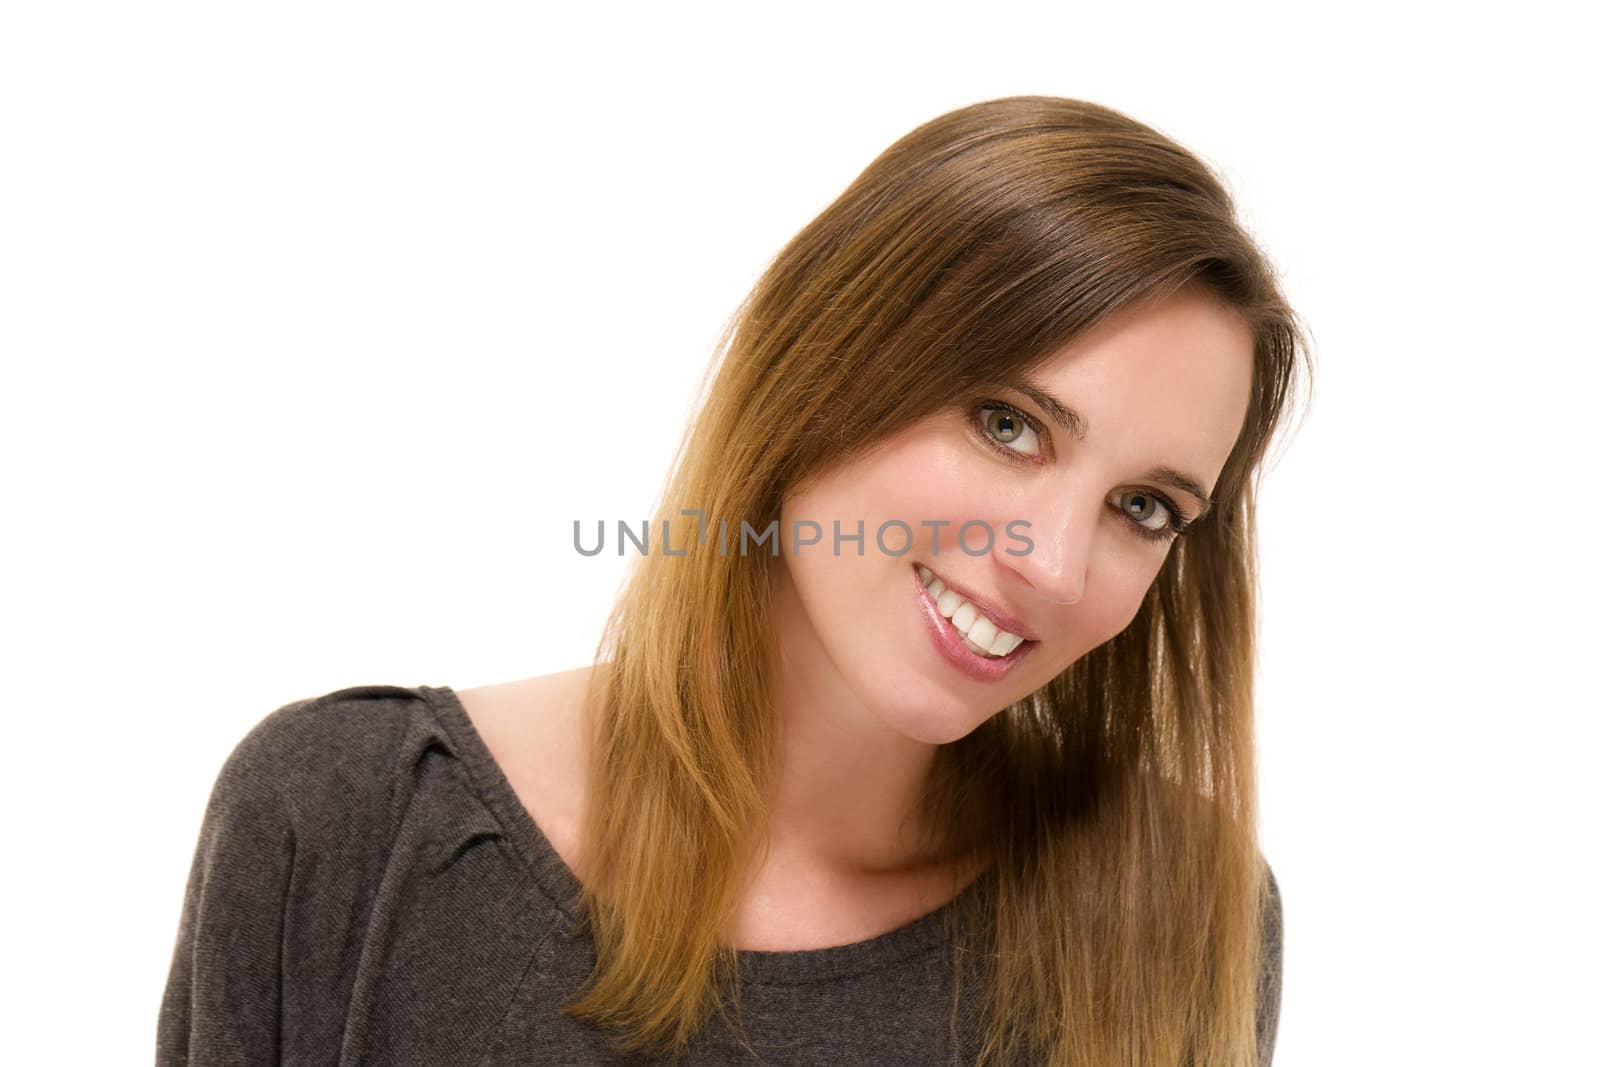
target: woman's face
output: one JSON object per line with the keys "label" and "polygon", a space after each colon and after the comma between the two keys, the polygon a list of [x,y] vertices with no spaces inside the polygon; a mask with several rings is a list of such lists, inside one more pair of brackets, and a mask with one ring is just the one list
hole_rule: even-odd
{"label": "woman's face", "polygon": [[[1195,518],[1205,501],[1179,484],[1185,477],[1209,495],[1244,423],[1251,384],[1252,341],[1246,321],[1202,291],[1188,289],[1154,304],[1124,309],[1035,368],[1029,382],[1080,422],[1080,440],[1047,409],[1048,403],[1008,385],[975,406],[929,417],[789,495],[781,512],[782,547],[773,582],[781,649],[816,692],[853,696],[895,731],[929,744],[943,744],[963,737],[990,715],[1030,694],[1131,623],[1171,547],[1166,528]],[[967,646],[972,638],[994,651],[1004,650],[1007,631],[1027,639],[1006,657],[984,658]],[[842,535],[865,535],[833,546],[836,520]],[[939,581],[930,592],[923,583],[922,566]],[[803,540],[822,539],[793,550],[797,523]],[[1151,473],[1160,467],[1178,473],[1178,481]],[[965,552],[955,541],[966,522]]]}

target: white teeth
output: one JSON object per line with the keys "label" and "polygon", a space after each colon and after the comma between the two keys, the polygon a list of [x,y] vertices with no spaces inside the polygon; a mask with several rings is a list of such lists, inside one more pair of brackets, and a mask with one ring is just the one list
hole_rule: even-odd
{"label": "white teeth", "polygon": [[916,569],[941,615],[950,620],[953,626],[964,635],[964,644],[979,654],[998,658],[1009,654],[1023,642],[1024,638],[1000,629],[990,620],[979,612],[975,606],[947,587],[925,566],[918,564]]}
{"label": "white teeth", "polygon": [[1002,631],[990,648],[991,654],[998,656],[1008,655],[1023,643],[1025,639],[1018,635]]}

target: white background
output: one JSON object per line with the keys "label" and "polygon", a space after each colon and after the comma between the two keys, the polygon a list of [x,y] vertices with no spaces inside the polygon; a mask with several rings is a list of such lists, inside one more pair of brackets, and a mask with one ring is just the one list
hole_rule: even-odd
{"label": "white background", "polygon": [[1593,755],[1599,741],[1591,665],[1595,207],[1589,39],[1554,6],[1200,5],[593,5],[583,14],[535,4],[9,4],[0,18],[0,442],[4,453],[3,646],[8,704],[5,1044],[12,1063],[147,1063],[195,836],[215,771],[250,726],[285,701],[362,683],[473,686],[586,662],[625,561],[573,553],[570,521],[647,515],[719,329],[770,257],[890,142],[936,114],[990,97],[1041,92],[1110,104],[1172,135],[1221,171],[1314,333],[1318,378],[1309,416],[1265,478],[1259,731],[1264,845],[1286,899],[1286,971],[1278,1065],[1597,1063]]}

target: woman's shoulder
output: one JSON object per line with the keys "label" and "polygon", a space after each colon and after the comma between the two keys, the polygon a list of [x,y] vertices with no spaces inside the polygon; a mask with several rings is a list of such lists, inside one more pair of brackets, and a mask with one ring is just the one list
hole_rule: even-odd
{"label": "woman's shoulder", "polygon": [[290,701],[270,711],[245,733],[230,754],[230,760],[256,765],[265,764],[291,774],[296,766],[344,762],[353,757],[378,758],[386,746],[393,746],[428,710],[424,686],[357,685]]}
{"label": "woman's shoulder", "polygon": [[1271,865],[1262,857],[1263,873],[1261,919],[1261,969],[1258,977],[1257,1023],[1258,1063],[1265,1064],[1272,1062],[1281,1006],[1283,975],[1283,907],[1280,889]]}
{"label": "woman's shoulder", "polygon": [[[510,914],[500,901],[527,883],[510,849],[473,847],[501,833],[482,796],[456,761],[480,759],[447,687],[362,684],[290,701],[265,714],[238,740],[217,774],[195,847],[158,1028],[159,1063],[210,1061],[242,1047],[271,1058],[299,1059],[282,1041],[296,1041],[298,1052],[335,1046],[355,1013],[364,1019],[378,979],[434,981],[426,960],[456,958],[461,929],[501,930],[509,940],[520,932],[493,926]],[[366,970],[402,939],[410,944],[407,966]],[[477,968],[473,980],[490,988],[516,978],[497,967]],[[458,918],[475,907],[482,909],[473,923]],[[349,1004],[351,1017],[328,1007]]]}
{"label": "woman's shoulder", "polygon": [[1261,930],[1264,958],[1274,981],[1280,977],[1283,947],[1283,906],[1281,890],[1271,865],[1263,858],[1263,870],[1261,916]]}
{"label": "woman's shoulder", "polygon": [[404,764],[407,743],[427,742],[432,717],[425,686],[357,685],[297,699],[276,707],[256,722],[232,748],[219,771],[210,806],[214,809],[270,796],[282,807],[288,822],[304,825],[327,821],[327,811],[334,809],[353,815],[359,801],[381,792]]}
{"label": "woman's shoulder", "polygon": [[210,806],[213,811],[245,807],[278,809],[281,820],[303,829],[337,830],[340,835],[402,814],[429,751],[469,763],[468,776],[480,791],[496,792],[502,774],[524,805],[563,827],[571,821],[582,784],[574,741],[591,668],[576,669],[460,690],[442,686],[356,685],[290,701],[265,714],[238,740],[219,771]]}
{"label": "woman's shoulder", "polygon": [[584,713],[595,668],[589,666],[457,691],[456,695],[495,769],[523,809],[570,870],[582,870],[580,834],[586,808],[588,742],[584,728],[592,720]]}
{"label": "woman's shoulder", "polygon": [[555,753],[561,758],[550,761],[558,767],[568,765],[575,752],[572,745],[581,739],[579,727],[585,721],[582,712],[593,670],[588,666],[452,691],[472,725],[508,776],[515,780],[527,766],[526,754]]}
{"label": "woman's shoulder", "polygon": [[584,698],[596,668],[592,664],[579,667],[453,691],[469,712],[475,725],[493,731],[500,731],[535,728],[545,722],[570,718]]}

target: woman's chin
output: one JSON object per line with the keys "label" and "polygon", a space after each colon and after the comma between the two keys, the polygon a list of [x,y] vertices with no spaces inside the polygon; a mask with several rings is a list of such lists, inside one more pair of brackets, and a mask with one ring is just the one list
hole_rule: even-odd
{"label": "woman's chin", "polygon": [[978,709],[957,702],[947,693],[929,689],[924,699],[917,699],[923,687],[908,685],[885,695],[879,714],[895,731],[908,738],[929,745],[947,744],[966,736],[986,718]]}

